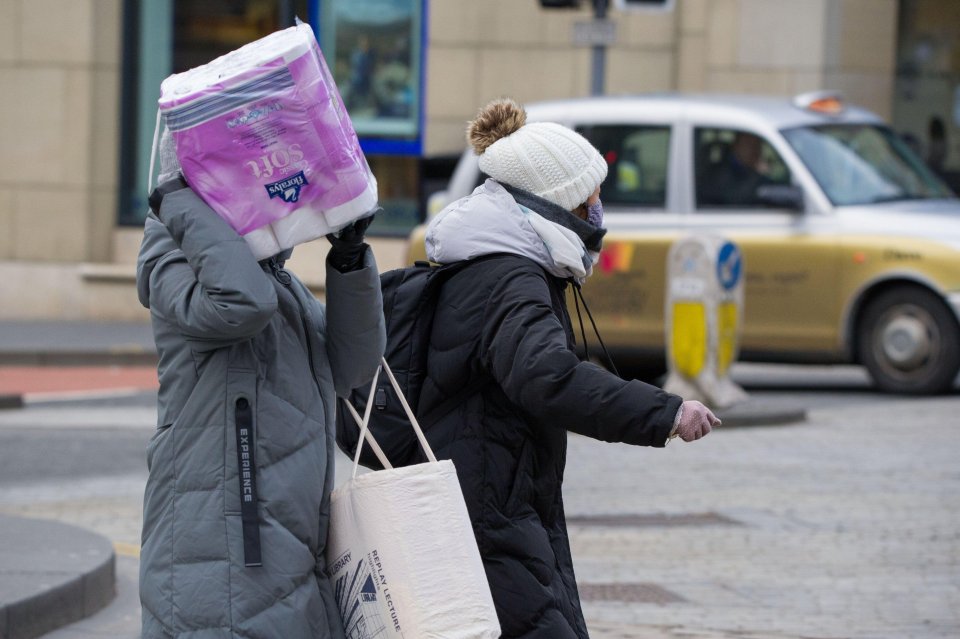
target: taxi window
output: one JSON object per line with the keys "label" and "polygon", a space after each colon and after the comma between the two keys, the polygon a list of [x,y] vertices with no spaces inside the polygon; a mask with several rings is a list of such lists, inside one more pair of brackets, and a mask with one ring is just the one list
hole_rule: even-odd
{"label": "taxi window", "polygon": [[[649,208],[662,208],[666,206],[667,173],[669,164],[670,128],[666,126],[603,126],[597,125],[576,128],[601,152],[608,164],[608,175],[601,187],[601,198],[605,205],[620,205]],[[617,212],[615,207],[609,212]]]}
{"label": "taxi window", "polygon": [[834,205],[858,205],[919,199],[949,198],[953,194],[923,163],[894,132],[885,127],[862,124],[837,124],[784,130],[784,136],[807,166]]}
{"label": "taxi window", "polygon": [[758,187],[769,185],[786,185],[792,183],[789,171],[779,154],[764,138],[751,133],[732,129],[698,128],[695,132],[694,144],[696,201],[698,208],[770,208],[757,196]]}

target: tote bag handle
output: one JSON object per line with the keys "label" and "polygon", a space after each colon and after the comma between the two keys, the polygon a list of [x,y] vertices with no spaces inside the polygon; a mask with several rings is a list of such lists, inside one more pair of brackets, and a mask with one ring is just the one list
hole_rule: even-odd
{"label": "tote bag handle", "polygon": [[388,469],[393,468],[368,428],[377,383],[381,369],[386,373],[397,396],[408,418],[429,461],[435,463],[437,460],[419,424],[389,366],[385,358],[381,358],[381,365],[373,379],[364,414],[362,419],[349,402],[345,403],[361,430],[360,438],[355,455],[352,477],[356,477],[363,443],[366,440],[383,466]]}

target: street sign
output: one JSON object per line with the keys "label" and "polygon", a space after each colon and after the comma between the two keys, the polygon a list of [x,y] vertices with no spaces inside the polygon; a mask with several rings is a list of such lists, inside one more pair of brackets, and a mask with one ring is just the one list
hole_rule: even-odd
{"label": "street sign", "polygon": [[616,42],[616,35],[615,22],[604,19],[602,20],[578,21],[574,23],[573,38],[573,43],[578,46],[610,46]]}
{"label": "street sign", "polygon": [[739,250],[736,244],[728,241],[719,250],[717,260],[717,277],[723,288],[728,291],[733,289],[740,281],[742,269],[742,258]]}

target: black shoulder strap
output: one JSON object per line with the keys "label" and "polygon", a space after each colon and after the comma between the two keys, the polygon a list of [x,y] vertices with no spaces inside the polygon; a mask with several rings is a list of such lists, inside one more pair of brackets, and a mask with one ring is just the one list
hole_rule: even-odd
{"label": "black shoulder strap", "polygon": [[587,313],[602,350],[607,361],[607,364],[612,372],[619,377],[620,375],[603,341],[591,312],[582,293],[581,286],[575,282],[573,284],[575,305],[583,340],[584,352],[585,358],[589,360],[589,353],[587,339],[583,321],[580,311],[580,304],[577,300],[578,297]]}

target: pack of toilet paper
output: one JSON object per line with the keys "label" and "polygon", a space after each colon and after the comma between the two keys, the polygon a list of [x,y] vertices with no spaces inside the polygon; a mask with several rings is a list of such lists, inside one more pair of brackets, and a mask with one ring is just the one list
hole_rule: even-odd
{"label": "pack of toilet paper", "polygon": [[377,204],[377,185],[359,145],[357,137],[310,25],[299,24],[251,43],[199,67],[169,76],[161,85],[160,114],[173,139],[183,175],[197,194],[247,240],[258,260],[338,230],[371,212]]}

